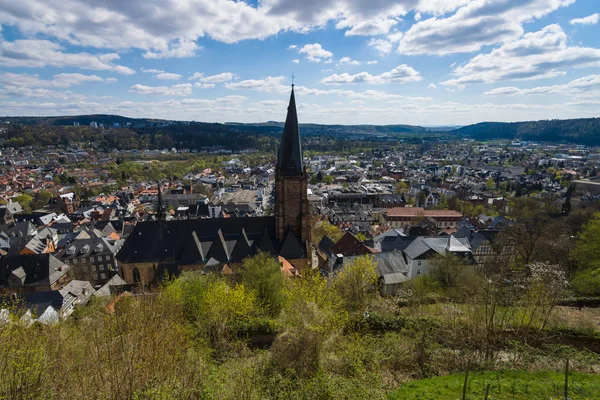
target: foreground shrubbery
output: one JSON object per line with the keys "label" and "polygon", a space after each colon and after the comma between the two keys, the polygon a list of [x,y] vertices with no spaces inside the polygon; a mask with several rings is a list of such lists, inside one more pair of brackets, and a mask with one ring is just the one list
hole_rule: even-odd
{"label": "foreground shrubbery", "polygon": [[[498,369],[561,370],[567,357],[574,371],[597,372],[600,362],[597,354],[566,346],[543,344],[544,332],[552,325],[551,306],[556,292],[538,284],[534,273],[548,273],[548,265],[538,265],[518,303],[506,303],[507,296],[517,296],[503,286],[471,291],[473,302],[460,295],[462,303],[426,304],[419,295],[407,302],[409,306],[399,308],[397,299],[379,297],[375,288],[372,262],[365,258],[329,280],[305,271],[302,279],[280,279],[279,270],[260,258],[247,261],[248,271],[232,278],[188,272],[153,293],[119,298],[113,313],[106,312],[105,304],[99,302],[78,310],[72,318],[52,327],[36,325],[27,329],[16,321],[0,327],[0,398],[198,399],[335,398],[372,399],[386,397],[388,393],[410,380],[462,371]],[[537,340],[536,347],[525,345],[514,332]],[[458,292],[455,288],[441,294],[451,298]]]}

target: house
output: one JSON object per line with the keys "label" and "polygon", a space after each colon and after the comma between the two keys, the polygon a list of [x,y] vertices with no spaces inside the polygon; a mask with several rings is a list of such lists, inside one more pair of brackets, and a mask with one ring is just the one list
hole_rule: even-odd
{"label": "house", "polygon": [[68,317],[74,310],[77,305],[82,306],[86,304],[94,293],[94,290],[90,283],[85,281],[72,281],[59,290],[54,290],[25,293],[17,296],[21,299],[32,315],[38,315],[36,321],[47,325],[51,325],[59,321],[59,319]]}
{"label": "house", "polygon": [[425,208],[435,207],[439,205],[441,202],[441,197],[439,193],[432,192],[426,197],[425,202]]}
{"label": "house", "polygon": [[22,293],[38,291],[58,290],[68,283],[72,278],[72,272],[68,265],[62,262],[51,254],[33,254],[9,256],[0,258],[0,288],[3,293]]}
{"label": "house", "polygon": [[384,220],[394,228],[403,226],[418,222],[425,218],[431,219],[439,229],[450,227],[454,228],[463,217],[459,212],[452,210],[426,210],[421,207],[397,207],[386,210],[388,211],[384,213]]}
{"label": "house", "polygon": [[0,206],[0,224],[11,224],[15,222],[14,215],[24,212],[21,206],[18,202],[11,202]]}
{"label": "house", "polygon": [[118,266],[115,257],[119,249],[120,242],[110,241],[104,238],[74,239],[54,256],[60,260],[69,265],[73,272],[75,279],[87,281],[91,282],[94,286],[99,285],[103,285],[109,281],[114,275],[118,274]]}
{"label": "house", "polygon": [[432,237],[418,237],[408,246],[404,250],[405,259],[409,269],[408,278],[412,279],[421,275],[429,274],[431,266],[431,258],[439,254],[443,256],[447,254],[453,254],[462,257],[470,257],[472,253],[467,240],[463,238],[456,238],[451,235],[446,236]]}

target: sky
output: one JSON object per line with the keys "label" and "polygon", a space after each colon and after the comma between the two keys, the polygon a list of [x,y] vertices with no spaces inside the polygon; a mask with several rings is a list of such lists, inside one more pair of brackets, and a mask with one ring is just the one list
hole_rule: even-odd
{"label": "sky", "polygon": [[102,113],[136,117],[215,122],[249,122],[282,121],[285,117],[293,74],[300,123],[361,124],[463,125],[484,121],[513,121],[591,117],[600,117],[600,0],[154,0],[0,0],[0,116],[76,115]]}

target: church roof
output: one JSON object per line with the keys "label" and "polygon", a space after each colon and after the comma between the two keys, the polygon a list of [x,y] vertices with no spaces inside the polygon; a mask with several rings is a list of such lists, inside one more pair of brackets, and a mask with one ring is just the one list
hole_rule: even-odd
{"label": "church roof", "polygon": [[289,228],[281,246],[280,255],[287,259],[297,259],[305,257],[305,251],[302,244],[298,238]]}
{"label": "church roof", "polygon": [[[247,240],[255,242],[263,240],[262,246],[269,247],[275,252],[279,245],[272,240],[275,236],[275,222],[274,217],[248,217],[244,218],[222,218],[179,220],[167,221],[162,224],[158,224],[154,221],[138,222],[116,256],[118,260],[125,263],[153,262],[171,260],[181,260],[188,245],[192,247],[185,256],[192,259],[196,256],[201,254],[205,258],[211,258],[215,252],[220,253],[220,258],[226,254],[227,258],[231,254],[227,242],[238,241],[243,228]],[[215,244],[220,247],[219,251],[212,248]],[[197,240],[192,238],[192,233],[196,234]],[[200,248],[196,245],[199,240]]]}
{"label": "church roof", "polygon": [[302,151],[299,132],[297,115],[293,85],[285,124],[277,160],[276,171],[282,175],[293,176],[301,175],[303,172],[303,166]]}

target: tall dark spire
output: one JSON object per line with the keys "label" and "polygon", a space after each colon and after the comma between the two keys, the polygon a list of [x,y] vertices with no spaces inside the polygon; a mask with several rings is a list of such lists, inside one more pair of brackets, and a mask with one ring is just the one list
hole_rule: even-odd
{"label": "tall dark spire", "polygon": [[302,156],[302,151],[299,132],[297,115],[293,85],[285,124],[277,160],[276,171],[282,175],[289,176],[297,176],[302,175],[304,170]]}

